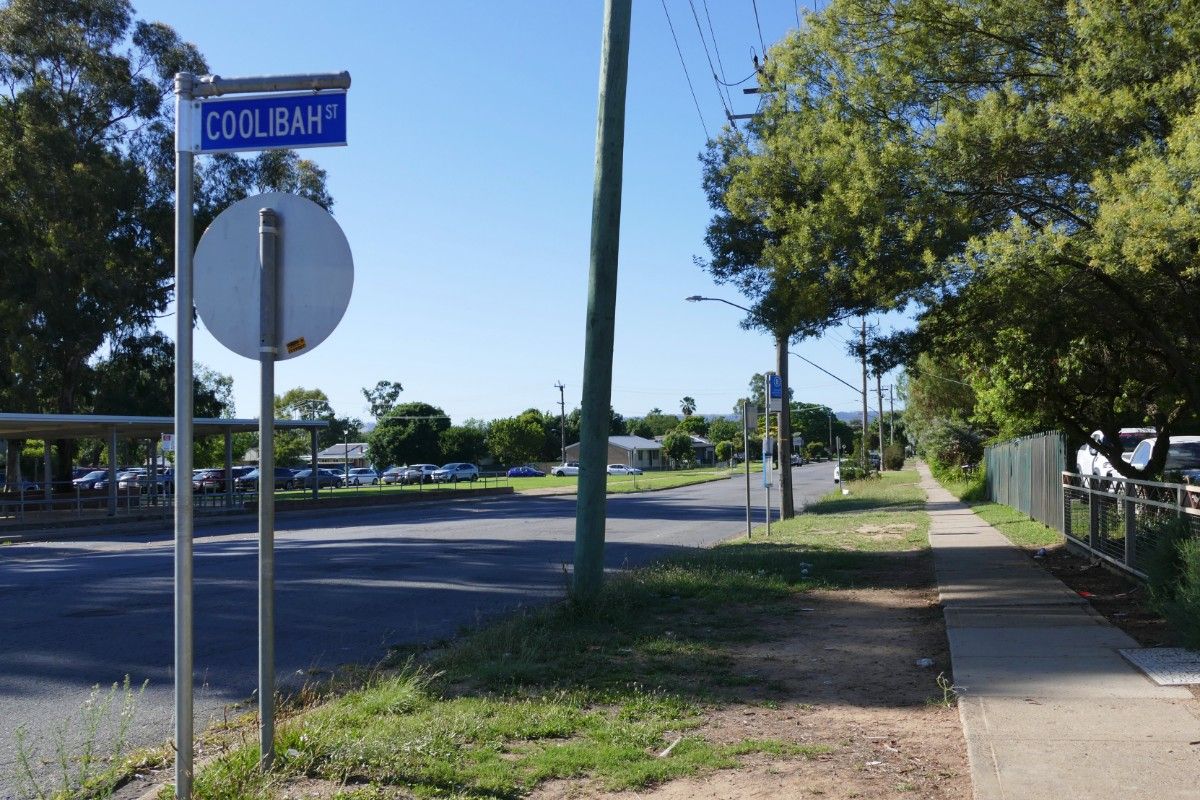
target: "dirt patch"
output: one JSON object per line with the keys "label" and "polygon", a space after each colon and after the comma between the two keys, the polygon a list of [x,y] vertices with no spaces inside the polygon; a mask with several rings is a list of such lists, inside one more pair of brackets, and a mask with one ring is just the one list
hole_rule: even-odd
{"label": "dirt patch", "polygon": [[[941,671],[949,672],[949,657],[942,615],[931,588],[819,590],[800,596],[760,624],[767,627],[768,640],[732,647],[731,679],[744,683],[740,701],[709,710],[703,726],[687,733],[717,744],[735,744],[749,740],[770,740],[805,747],[806,755],[775,757],[760,755],[743,757],[741,767],[674,781],[655,788],[613,793],[586,781],[556,781],[539,787],[530,798],[591,798],[677,800],[714,800],[718,798],[923,798],[967,800],[972,790],[957,708],[934,702],[944,699],[935,679]],[[917,566],[912,559],[897,558],[897,571]],[[922,658],[933,659],[934,667],[917,666]]]}

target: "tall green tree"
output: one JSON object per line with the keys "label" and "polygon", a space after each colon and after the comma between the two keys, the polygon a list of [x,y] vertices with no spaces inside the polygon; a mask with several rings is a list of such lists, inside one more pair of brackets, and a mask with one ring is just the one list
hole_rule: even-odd
{"label": "tall green tree", "polygon": [[[206,72],[202,55],[166,25],[136,20],[128,0],[12,0],[0,8],[0,240],[5,266],[0,275],[0,407],[12,410],[72,413],[92,410],[98,361],[104,362],[106,348],[121,357],[130,339],[144,338],[170,300],[173,256],[173,75],[179,71]],[[220,207],[259,188],[290,186],[328,201],[323,172],[289,153],[258,159],[223,156],[197,168],[197,236]],[[70,457],[59,459],[61,471],[70,470]],[[63,442],[59,449],[69,453],[73,445]],[[130,394],[128,407],[141,402]],[[99,399],[110,405],[112,394]]]}
{"label": "tall green tree", "polygon": [[[494,420],[489,426],[487,440],[488,450],[500,464],[519,464],[538,459],[544,452],[546,441],[546,430],[538,412],[531,409],[516,417]],[[560,447],[556,446],[554,450],[554,458],[558,458]]]}
{"label": "tall green tree", "polygon": [[423,402],[410,402],[397,405],[385,416],[367,436],[367,444],[374,464],[442,463],[443,459],[440,439],[441,433],[451,427],[449,418],[441,408]]}
{"label": "tall green tree", "polygon": [[388,415],[397,405],[399,397],[403,390],[402,385],[398,382],[380,380],[373,388],[362,388],[363,397],[369,402],[371,416],[378,420]]}
{"label": "tall green tree", "polygon": [[454,461],[476,463],[488,452],[487,442],[488,434],[487,428],[478,420],[472,420],[467,424],[450,427],[440,433],[439,442],[442,457],[447,461]]}

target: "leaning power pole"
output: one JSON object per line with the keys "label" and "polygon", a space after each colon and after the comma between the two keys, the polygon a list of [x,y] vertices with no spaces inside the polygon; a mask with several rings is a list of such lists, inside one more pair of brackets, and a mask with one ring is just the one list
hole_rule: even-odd
{"label": "leaning power pole", "polygon": [[573,583],[575,595],[585,600],[596,596],[602,581],[606,514],[607,458],[619,245],[625,104],[632,0],[606,0],[602,43],[589,280],[581,412],[580,467],[578,483]]}
{"label": "leaning power pole", "polygon": [[565,449],[565,394],[564,396],[565,385],[559,381],[554,385],[560,392],[560,427],[561,449],[561,459],[560,463],[566,464]]}

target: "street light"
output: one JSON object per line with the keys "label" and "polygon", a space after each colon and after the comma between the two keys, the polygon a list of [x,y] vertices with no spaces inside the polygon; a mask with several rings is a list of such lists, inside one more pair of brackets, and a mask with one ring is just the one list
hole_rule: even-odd
{"label": "street light", "polygon": [[[782,519],[791,519],[794,515],[791,464],[792,436],[790,414],[787,362],[786,356],[789,334],[775,331],[776,355],[776,371],[780,378],[783,404],[787,413],[780,413],[778,430],[780,443],[787,442],[786,462],[785,466],[784,454],[780,454],[781,492],[781,504],[780,515]],[[743,311],[752,316],[756,313],[750,309],[722,298],[694,295],[685,298],[688,302],[711,301],[720,302]],[[767,397],[767,409],[771,403]]]}

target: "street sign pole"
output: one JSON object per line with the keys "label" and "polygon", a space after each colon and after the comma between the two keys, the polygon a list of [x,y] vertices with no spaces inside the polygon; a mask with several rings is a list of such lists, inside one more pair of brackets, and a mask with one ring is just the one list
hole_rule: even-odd
{"label": "street sign pole", "polygon": [[748,539],[752,538],[751,486],[748,443],[749,439],[748,433],[749,425],[749,398],[744,398],[742,402],[743,440],[743,458],[745,474],[746,502],[746,526]]}
{"label": "street sign pole", "polygon": [[768,372],[764,376],[764,426],[763,449],[763,481],[765,492],[766,535],[770,537],[771,515],[771,457],[772,449],[771,445],[770,426],[772,405],[771,394],[771,388],[773,373]]}
{"label": "street sign pole", "polygon": [[174,601],[175,646],[174,651],[175,695],[176,799],[190,800],[193,774],[193,524],[192,494],[193,432],[192,249],[194,241],[193,222],[193,185],[194,155],[183,140],[192,123],[194,76],[188,72],[175,75],[176,118],[175,255],[176,331],[174,416],[176,452],[174,524],[175,528]]}
{"label": "street sign pole", "polygon": [[[329,96],[321,92],[345,92],[351,85],[350,73],[268,76],[226,79],[183,72],[175,74],[175,160],[175,290],[177,310],[174,414],[176,451],[175,490],[175,562],[174,567],[176,800],[191,800],[193,784],[193,696],[194,684],[193,609],[193,337],[193,248],[194,244],[193,193],[195,156],[204,153],[346,145],[345,94]],[[215,100],[206,107],[201,99],[233,94],[293,92],[289,97],[248,99],[240,104]],[[273,695],[260,695],[264,719],[271,718]],[[268,407],[262,418],[273,422],[273,386]],[[264,648],[272,655],[273,638]],[[273,466],[269,478],[273,489]],[[263,483],[260,471],[260,499]],[[268,567],[273,556],[266,555]]]}
{"label": "street sign pole", "polygon": [[270,768],[273,758],[274,720],[274,570],[273,544],[274,540],[274,486],[275,463],[273,449],[274,417],[274,366],[278,351],[276,329],[277,303],[277,216],[274,210],[265,207],[259,211],[259,248],[261,271],[259,345],[260,377],[260,405],[258,507],[259,541],[259,611],[258,695],[260,720],[260,766],[265,770]]}

